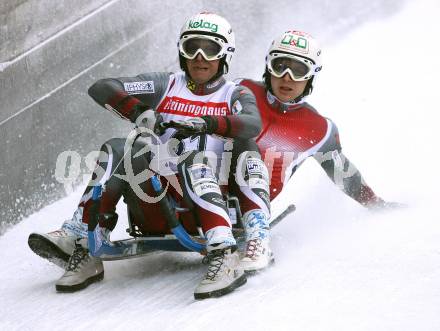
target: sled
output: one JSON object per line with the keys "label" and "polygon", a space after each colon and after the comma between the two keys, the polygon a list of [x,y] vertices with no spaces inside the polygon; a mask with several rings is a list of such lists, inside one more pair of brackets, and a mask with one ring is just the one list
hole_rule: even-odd
{"label": "sled", "polygon": [[[172,234],[166,234],[158,236],[144,236],[136,231],[129,214],[129,227],[127,231],[133,238],[114,241],[109,241],[102,237],[102,233],[97,220],[97,212],[95,217],[92,217],[89,223],[88,240],[88,244],[91,255],[98,257],[105,261],[118,260],[139,257],[147,255],[160,251],[183,252],[196,252],[205,255],[206,251],[205,239],[201,230],[198,236],[190,235],[180,223],[175,215],[180,212],[187,212],[188,210],[180,208],[176,206],[172,206],[166,194],[160,203],[162,211],[165,213]],[[237,221],[233,226],[233,234],[239,247],[243,246],[245,242],[245,235],[241,220],[242,215],[239,206],[238,199],[233,196],[226,196],[225,198],[231,219]],[[295,205],[291,204],[278,216],[270,221],[270,227],[271,229],[284,219],[287,216],[295,210]],[[93,194],[93,201],[94,205],[92,209],[98,210],[102,187],[98,185],[94,187]],[[163,192],[159,178],[156,176],[152,176],[152,185],[158,194]]]}

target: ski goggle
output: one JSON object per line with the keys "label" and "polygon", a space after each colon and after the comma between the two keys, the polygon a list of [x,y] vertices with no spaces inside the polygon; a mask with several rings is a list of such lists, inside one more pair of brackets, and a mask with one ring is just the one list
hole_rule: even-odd
{"label": "ski goggle", "polygon": [[314,67],[313,62],[305,58],[289,54],[283,53],[272,53],[268,55],[268,59],[267,63],[268,71],[274,76],[278,78],[282,78],[287,72],[293,81],[304,81],[310,79],[313,73]]}
{"label": "ski goggle", "polygon": [[220,38],[212,36],[204,35],[185,35],[180,38],[179,44],[179,50],[180,54],[186,58],[191,60],[195,58],[200,53],[207,61],[211,61],[219,59],[223,57],[226,52],[227,46],[224,40]]}

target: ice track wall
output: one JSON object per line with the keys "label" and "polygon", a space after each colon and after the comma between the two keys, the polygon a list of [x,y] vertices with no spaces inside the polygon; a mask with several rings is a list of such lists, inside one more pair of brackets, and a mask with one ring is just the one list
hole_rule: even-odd
{"label": "ice track wall", "polygon": [[[95,150],[109,137],[125,135],[130,126],[97,107],[87,95],[87,88],[96,80],[104,76],[132,75],[139,72],[154,70],[171,70],[176,61],[175,38],[181,20],[177,15],[184,17],[199,9],[196,1],[190,6],[170,9],[173,1],[73,1],[68,7],[63,1],[22,1],[9,6],[2,4],[1,12],[0,91],[0,165],[0,202],[0,224],[17,222],[23,216],[65,193],[64,187],[54,179],[57,156],[64,151],[76,151],[81,157],[81,168],[86,170],[85,157],[90,151]],[[173,12],[171,16],[160,18],[164,12]]]}

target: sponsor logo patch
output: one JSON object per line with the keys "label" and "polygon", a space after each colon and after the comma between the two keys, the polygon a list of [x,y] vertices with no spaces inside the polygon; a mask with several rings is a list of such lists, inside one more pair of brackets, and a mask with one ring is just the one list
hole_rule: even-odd
{"label": "sponsor logo patch", "polygon": [[191,91],[195,91],[196,87],[196,85],[192,80],[188,80],[187,84],[187,88]]}
{"label": "sponsor logo patch", "polygon": [[157,110],[159,112],[188,116],[192,116],[192,117],[209,115],[220,116],[230,115],[231,112],[226,102],[205,102],[185,99],[174,96],[172,97],[166,97]]}
{"label": "sponsor logo patch", "polygon": [[218,31],[218,25],[207,21],[203,21],[203,19],[199,20],[201,21],[190,21],[188,25],[188,28],[193,29],[205,29],[209,30],[214,33]]}
{"label": "sponsor logo patch", "polygon": [[197,195],[199,196],[203,196],[204,194],[213,193],[220,195],[221,195],[221,192],[219,186],[213,183],[208,182],[206,183],[202,183],[198,185],[194,186],[194,190]]}
{"label": "sponsor logo patch", "polygon": [[243,108],[240,102],[239,101],[238,99],[233,105],[232,109],[232,113],[235,114],[239,114],[242,110]]}
{"label": "sponsor logo patch", "polygon": [[281,42],[281,45],[293,47],[298,51],[304,53],[308,53],[309,49],[308,43],[307,39],[301,36],[296,35],[298,34],[286,33],[288,34],[285,34]]}
{"label": "sponsor logo patch", "polygon": [[206,179],[216,181],[216,178],[211,168],[204,166],[200,166],[194,165],[189,168],[190,171],[189,171],[191,178],[192,183],[194,184],[201,180]]}
{"label": "sponsor logo patch", "polygon": [[247,160],[247,168],[249,175],[263,175],[264,169],[261,161],[257,159],[251,159]]}
{"label": "sponsor logo patch", "polygon": [[137,82],[128,82],[124,83],[124,88],[127,93],[131,95],[134,94],[139,94],[154,93],[155,91],[154,86],[154,82],[152,81],[139,81]]}
{"label": "sponsor logo patch", "polygon": [[209,84],[207,84],[206,88],[208,89],[212,89],[218,86],[223,80],[221,79],[217,79],[217,80]]}

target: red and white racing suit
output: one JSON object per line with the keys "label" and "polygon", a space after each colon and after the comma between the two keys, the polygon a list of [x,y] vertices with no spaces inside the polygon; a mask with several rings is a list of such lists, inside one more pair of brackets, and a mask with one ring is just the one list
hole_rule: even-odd
{"label": "red and white racing suit", "polygon": [[322,116],[311,106],[305,102],[292,105],[282,103],[264,88],[263,83],[245,79],[240,81],[241,85],[250,89],[255,96],[263,125],[262,131],[255,140],[268,170],[270,178],[270,200],[274,199],[298,168],[307,158],[312,157],[316,159],[332,181],[336,184],[348,195],[364,206],[371,206],[383,202],[364,181],[358,169],[343,154],[336,125],[329,119]]}

